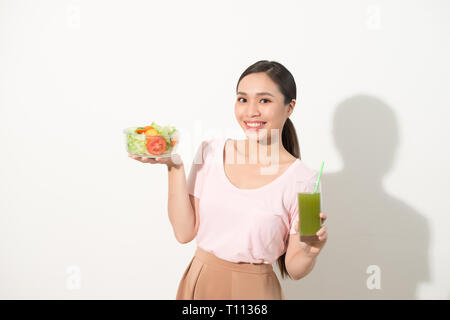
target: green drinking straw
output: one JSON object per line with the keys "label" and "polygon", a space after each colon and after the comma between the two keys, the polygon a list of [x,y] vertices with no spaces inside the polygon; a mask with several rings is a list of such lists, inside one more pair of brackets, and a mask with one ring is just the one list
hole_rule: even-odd
{"label": "green drinking straw", "polygon": [[316,182],[315,189],[314,188],[314,193],[316,193],[319,185],[319,181],[320,181],[323,170],[324,165],[324,161],[322,161],[321,167],[318,178]]}

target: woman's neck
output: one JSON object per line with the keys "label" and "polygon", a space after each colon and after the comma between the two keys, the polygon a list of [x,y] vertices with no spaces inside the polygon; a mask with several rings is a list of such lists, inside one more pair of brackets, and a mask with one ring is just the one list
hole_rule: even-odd
{"label": "woman's neck", "polygon": [[262,140],[259,141],[246,139],[244,140],[236,140],[235,149],[236,153],[241,159],[245,159],[245,163],[255,164],[259,164],[280,163],[290,155],[284,147],[283,147],[281,139],[272,143],[268,137],[266,141]]}

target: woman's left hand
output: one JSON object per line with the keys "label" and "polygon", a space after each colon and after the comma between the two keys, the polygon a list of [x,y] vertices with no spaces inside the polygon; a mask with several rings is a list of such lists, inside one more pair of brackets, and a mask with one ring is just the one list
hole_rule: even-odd
{"label": "woman's left hand", "polygon": [[[320,215],[322,226],[320,230],[316,233],[319,239],[318,241],[312,241],[304,242],[300,241],[300,245],[301,247],[305,252],[307,254],[314,257],[318,255],[324,246],[327,240],[328,235],[327,232],[327,227],[323,225],[323,224],[327,217],[325,213],[321,212]],[[299,232],[299,224],[297,223],[295,228],[296,232]]]}

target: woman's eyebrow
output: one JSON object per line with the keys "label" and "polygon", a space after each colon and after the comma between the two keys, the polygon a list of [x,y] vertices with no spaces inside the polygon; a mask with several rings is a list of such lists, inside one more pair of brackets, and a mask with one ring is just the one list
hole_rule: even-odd
{"label": "woman's eyebrow", "polygon": [[[259,92],[255,94],[259,96],[264,95],[268,95],[273,97],[275,96],[268,92]],[[248,95],[244,92],[239,92],[236,94],[246,95]]]}

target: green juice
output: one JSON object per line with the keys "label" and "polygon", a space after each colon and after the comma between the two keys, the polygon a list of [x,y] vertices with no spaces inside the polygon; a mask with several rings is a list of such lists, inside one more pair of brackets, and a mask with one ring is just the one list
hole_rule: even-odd
{"label": "green juice", "polygon": [[298,193],[298,206],[299,210],[300,232],[300,241],[317,241],[319,240],[316,234],[321,228],[321,223],[320,214],[321,210],[320,203],[320,192],[316,193]]}

